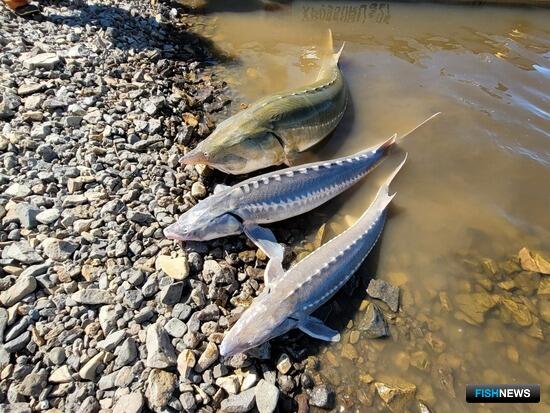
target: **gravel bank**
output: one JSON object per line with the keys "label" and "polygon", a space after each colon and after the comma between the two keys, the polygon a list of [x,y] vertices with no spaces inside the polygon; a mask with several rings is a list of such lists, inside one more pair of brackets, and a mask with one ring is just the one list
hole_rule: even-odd
{"label": "gravel bank", "polygon": [[60,1],[44,7],[44,17],[38,21],[15,19],[4,9],[0,10],[0,85],[0,249],[0,412],[44,411],[133,413],[142,411],[231,412],[288,410],[307,409],[308,391],[315,406],[329,407],[335,402],[332,388],[318,384],[303,370],[316,362],[305,358],[304,348],[273,349],[268,343],[248,357],[242,355],[221,361],[217,350],[225,331],[261,288],[265,257],[242,237],[186,246],[185,251],[163,237],[161,230],[210,191],[217,175],[205,168],[181,167],[177,161],[185,147],[208,135],[219,118],[227,115],[229,99],[224,84],[210,72],[209,63],[219,57],[208,41],[187,33],[181,10],[135,1],[106,3]]}

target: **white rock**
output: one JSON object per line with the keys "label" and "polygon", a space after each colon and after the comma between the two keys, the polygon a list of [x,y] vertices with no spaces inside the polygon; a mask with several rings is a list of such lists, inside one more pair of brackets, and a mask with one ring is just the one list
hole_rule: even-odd
{"label": "white rock", "polygon": [[173,337],[177,338],[181,338],[186,333],[187,329],[187,328],[186,324],[182,321],[176,318],[172,318],[166,323],[164,327],[167,333]]}
{"label": "white rock", "polygon": [[157,323],[148,326],[146,333],[146,345],[147,353],[146,366],[150,367],[164,369],[176,365],[177,359],[175,350],[168,335],[162,326]]}
{"label": "white rock", "polygon": [[43,249],[44,254],[50,258],[55,261],[64,261],[68,260],[77,249],[77,243],[71,242],[51,237],[44,240],[41,245]]}
{"label": "white rock", "polygon": [[43,211],[38,214],[37,213],[36,220],[39,222],[43,224],[48,225],[54,222],[60,217],[61,213],[60,209],[55,208],[51,208]]}
{"label": "white rock", "polygon": [[14,285],[7,289],[7,290],[0,293],[0,301],[4,306],[8,307],[18,302],[27,295],[35,291],[37,287],[37,283],[34,277],[27,276],[25,277],[19,277]]}
{"label": "white rock", "polygon": [[209,367],[218,359],[219,353],[218,349],[216,344],[212,342],[209,342],[205,350],[201,355],[195,367],[195,369],[198,373],[202,373]]}
{"label": "white rock", "polygon": [[69,366],[65,365],[54,370],[50,376],[48,380],[52,383],[67,383],[72,381],[73,380],[68,367]]}
{"label": "white rock", "polygon": [[240,384],[237,376],[233,375],[232,376],[222,377],[218,378],[216,381],[216,385],[220,387],[225,390],[228,394],[236,394],[239,392],[240,388]]}
{"label": "white rock", "polygon": [[247,390],[255,385],[258,380],[258,376],[256,372],[255,371],[251,371],[245,374],[241,384],[241,391]]}
{"label": "white rock", "polygon": [[206,189],[202,183],[197,181],[192,184],[191,191],[191,195],[196,198],[200,199],[205,197],[207,193]]}
{"label": "white rock", "polygon": [[14,183],[8,187],[4,192],[5,195],[12,197],[25,197],[31,194],[31,189],[27,186],[23,184],[15,183]]}
{"label": "white rock", "polygon": [[99,366],[103,363],[104,355],[105,357],[105,352],[101,351],[94,356],[79,370],[79,374],[82,379],[87,380],[94,380],[96,377],[96,371]]}
{"label": "white rock", "polygon": [[277,369],[280,373],[285,374],[291,369],[292,365],[292,364],[289,357],[286,353],[283,353],[279,358],[276,365]]}
{"label": "white rock", "polygon": [[192,350],[188,349],[184,349],[179,355],[177,359],[177,367],[178,371],[183,378],[187,378],[190,372],[196,364],[196,359],[195,355]]}
{"label": "white rock", "polygon": [[110,333],[105,339],[98,342],[97,345],[98,348],[111,352],[115,349],[120,342],[125,338],[127,334],[125,330],[120,330]]}
{"label": "white rock", "polygon": [[157,263],[160,268],[169,276],[177,280],[183,280],[189,276],[189,265],[187,257],[184,256],[173,258],[167,255],[160,255],[157,259]]}
{"label": "white rock", "polygon": [[119,398],[113,408],[112,413],[140,413],[144,406],[144,399],[143,395],[139,392],[136,392],[124,395]]}
{"label": "white rock", "polygon": [[60,61],[60,60],[56,53],[42,53],[35,56],[27,58],[23,61],[23,66],[28,69],[42,68],[47,69],[53,69]]}
{"label": "white rock", "polygon": [[259,413],[273,413],[276,409],[279,397],[279,390],[275,385],[270,383],[263,379],[258,383],[255,389],[256,405],[258,409]]}
{"label": "white rock", "polygon": [[78,303],[83,304],[89,305],[93,305],[108,304],[113,302],[114,300],[110,292],[101,289],[87,288],[89,289],[80,290],[72,294],[72,299]]}

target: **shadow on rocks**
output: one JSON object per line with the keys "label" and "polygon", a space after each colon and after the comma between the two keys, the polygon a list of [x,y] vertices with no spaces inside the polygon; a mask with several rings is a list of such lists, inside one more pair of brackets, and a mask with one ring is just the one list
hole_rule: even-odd
{"label": "shadow on rocks", "polygon": [[149,51],[159,51],[163,58],[183,61],[196,60],[211,63],[233,61],[233,59],[216,47],[212,41],[196,33],[190,31],[185,17],[170,13],[181,11],[181,7],[175,4],[160,4],[156,7],[158,12],[156,17],[150,16],[147,12],[150,8],[148,2],[144,2],[143,6],[136,8],[134,4],[127,4],[128,9],[116,5],[98,4],[88,4],[82,0],[51,2],[51,7],[57,9],[52,13],[46,13],[43,19],[57,25],[66,25],[72,27],[82,27],[85,31],[96,30],[100,36],[102,41],[110,44],[114,47],[122,50]]}
{"label": "shadow on rocks", "polygon": [[242,0],[238,1],[216,0],[179,0],[178,3],[182,5],[187,12],[197,14],[203,14],[227,12],[237,13],[254,12],[263,10],[268,11],[277,11],[289,6],[292,2],[292,0]]}

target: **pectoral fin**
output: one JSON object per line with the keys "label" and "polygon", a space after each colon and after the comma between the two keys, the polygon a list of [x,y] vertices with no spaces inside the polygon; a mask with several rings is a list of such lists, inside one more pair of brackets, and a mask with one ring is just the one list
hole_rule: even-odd
{"label": "pectoral fin", "polygon": [[307,316],[298,326],[299,329],[310,336],[322,340],[327,341],[336,342],[340,341],[340,335],[337,331],[332,329],[327,326],[320,320],[316,318],[311,316]]}
{"label": "pectoral fin", "polygon": [[245,221],[242,225],[245,233],[250,239],[255,244],[264,251],[264,252],[272,261],[279,262],[281,266],[282,264],[284,253],[284,249],[281,245],[277,243],[276,239],[272,231],[266,228],[264,228],[254,223]]}
{"label": "pectoral fin", "polygon": [[300,162],[300,154],[299,152],[294,150],[289,150],[291,151],[285,152],[285,157],[284,164],[288,166],[292,166],[297,165],[304,162]]}
{"label": "pectoral fin", "polygon": [[285,274],[284,270],[282,266],[282,261],[275,260],[271,259],[268,263],[264,272],[264,282],[268,287],[274,282],[281,278]]}

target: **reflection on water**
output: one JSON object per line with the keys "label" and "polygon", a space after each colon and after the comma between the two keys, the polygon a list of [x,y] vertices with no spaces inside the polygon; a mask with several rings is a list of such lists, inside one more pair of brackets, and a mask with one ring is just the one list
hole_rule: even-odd
{"label": "reflection on water", "polygon": [[[392,337],[384,340],[361,339],[352,346],[357,354],[349,355],[349,336],[365,312],[359,311],[365,290],[348,317],[352,317],[342,343],[323,348],[321,357],[326,367],[320,372],[339,385],[339,404],[342,409],[362,411],[374,403],[373,411],[383,411],[378,400],[373,400],[368,374],[377,381],[394,382],[398,379],[417,385],[417,395],[435,411],[542,411],[549,406],[470,406],[463,403],[465,383],[541,383],[543,390],[550,384],[547,337],[550,332],[549,325],[541,320],[540,337],[513,323],[503,323],[499,310],[480,324],[470,324],[443,307],[457,305],[461,296],[499,288],[480,281],[486,275],[476,266],[485,256],[504,258],[525,246],[550,252],[550,170],[549,91],[549,11],[543,10],[375,3],[379,18],[369,18],[369,3],[352,3],[355,18],[323,18],[320,10],[343,5],[324,3],[292,3],[273,12],[213,13],[209,36],[226,52],[235,56],[238,63],[226,69],[226,77],[241,102],[250,102],[268,93],[310,82],[317,73],[327,28],[333,29],[336,45],[346,42],[341,65],[354,103],[333,135],[302,158],[306,160],[335,158],[377,143],[395,132],[403,133],[437,110],[444,114],[406,139],[400,147],[409,153],[409,161],[392,188],[398,193],[378,253],[376,277],[401,285],[403,312],[390,317]],[[346,228],[364,211],[385,175],[399,159],[391,159],[363,182],[316,213],[326,217],[333,234]],[[522,297],[534,308],[548,297],[534,293]],[[363,19],[361,5],[367,5]],[[425,357],[430,367],[423,368]]]}

